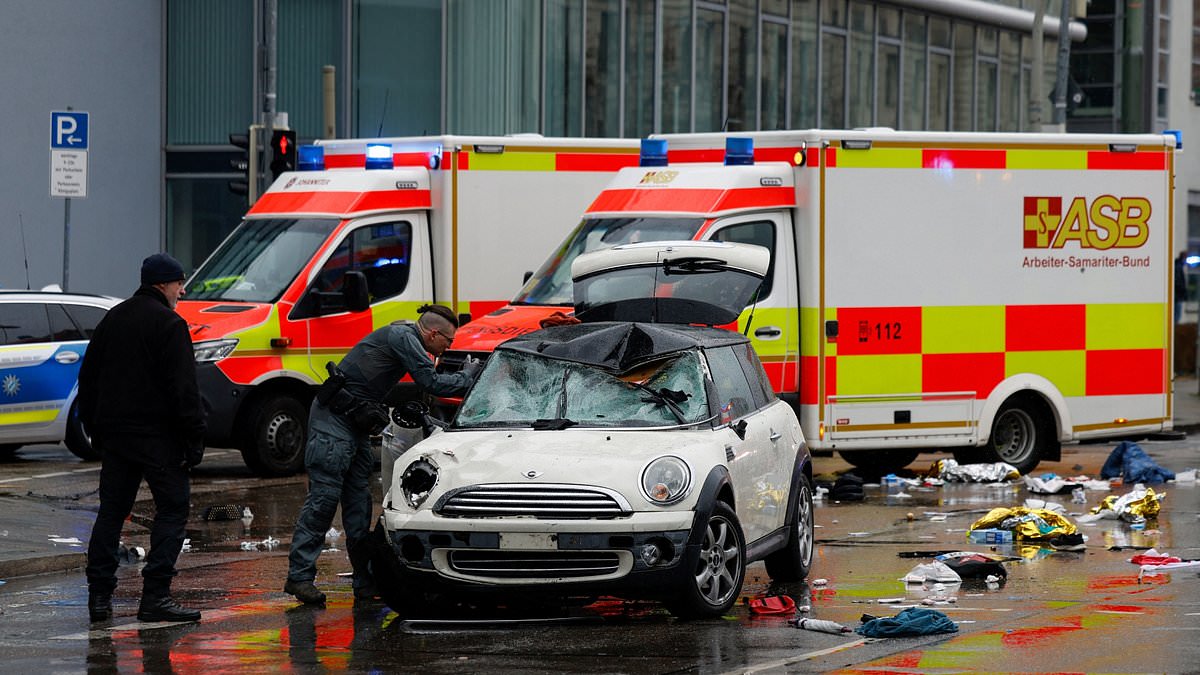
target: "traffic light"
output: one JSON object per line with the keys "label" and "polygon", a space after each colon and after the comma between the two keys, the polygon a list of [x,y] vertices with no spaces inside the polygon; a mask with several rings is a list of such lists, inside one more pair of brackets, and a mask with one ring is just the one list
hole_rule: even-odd
{"label": "traffic light", "polygon": [[228,189],[235,194],[249,196],[252,186],[256,182],[251,170],[252,159],[251,154],[251,137],[249,133],[232,133],[228,136],[230,144],[241,150],[240,156],[230,160],[230,167],[240,173],[242,177],[228,182]]}
{"label": "traffic light", "polygon": [[271,157],[269,166],[273,180],[278,179],[282,173],[295,170],[297,157],[296,132],[292,130],[275,129],[272,135],[270,149]]}

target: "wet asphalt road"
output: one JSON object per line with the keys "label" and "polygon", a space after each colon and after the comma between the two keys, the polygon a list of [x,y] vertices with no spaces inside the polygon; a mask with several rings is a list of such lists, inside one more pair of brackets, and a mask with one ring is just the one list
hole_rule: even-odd
{"label": "wet asphalt road", "polygon": [[[279,590],[286,572],[286,548],[304,490],[303,478],[260,480],[249,477],[236,453],[210,454],[195,478],[189,550],[182,554],[174,592],[183,603],[205,611],[201,624],[139,624],[135,617],[140,581],[136,564],[122,566],[113,622],[89,626],[82,571],[12,579],[0,587],[0,660],[6,672],[425,672],[637,673],[876,672],[1187,672],[1200,670],[1200,576],[1195,572],[1140,578],[1128,547],[1156,546],[1182,558],[1200,558],[1200,485],[1167,483],[1162,514],[1142,531],[1116,520],[1080,527],[1089,540],[1085,552],[1061,552],[1035,547],[998,547],[1022,559],[1007,565],[1007,582],[994,589],[975,581],[951,590],[955,603],[935,606],[959,624],[957,634],[876,640],[796,630],[782,617],[753,617],[742,604],[720,621],[677,622],[655,604],[605,601],[590,606],[523,614],[442,608],[438,620],[401,620],[379,603],[353,602],[343,551],[322,554],[318,581],[331,595],[326,609],[301,607]],[[965,531],[980,514],[993,506],[1014,506],[1031,496],[1022,485],[952,485],[929,489],[868,487],[865,502],[817,504],[817,556],[810,582],[771,588],[760,564],[752,566],[744,594],[787,593],[815,617],[858,627],[860,615],[892,616],[904,606],[919,603],[931,592],[897,581],[920,560],[899,557],[901,551],[988,550],[965,542]],[[2,499],[51,499],[70,503],[75,510],[94,508],[96,472],[70,473],[84,467],[60,448],[43,446],[22,451],[16,460],[0,464],[0,477],[59,474],[31,480]],[[1067,447],[1062,462],[1041,465],[1037,472],[1095,476],[1113,444]],[[1141,443],[1160,465],[1176,470],[1200,465],[1200,440]],[[253,519],[207,523],[201,518],[208,506],[249,506]],[[148,503],[139,503],[125,536],[128,544],[147,546]],[[847,469],[837,458],[816,458],[817,473]],[[1078,514],[1082,508],[1064,495],[1047,498]],[[909,469],[925,469],[936,455],[923,455]],[[1105,494],[1088,492],[1089,508]]]}

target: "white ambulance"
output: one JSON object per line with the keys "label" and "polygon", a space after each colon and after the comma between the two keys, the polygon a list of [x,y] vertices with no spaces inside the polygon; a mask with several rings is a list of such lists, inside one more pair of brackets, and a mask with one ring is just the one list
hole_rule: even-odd
{"label": "white ambulance", "polygon": [[619,169],[638,164],[637,140],[544,138],[532,136],[481,137],[443,136],[325,141],[299,149],[298,171],[283,174],[247,213],[244,220],[190,278],[178,310],[190,323],[202,392],[209,408],[207,444],[240,449],[248,466],[262,475],[282,475],[302,469],[308,408],[316,385],[326,378],[325,363],[338,360],[369,331],[399,319],[416,319],[419,305],[439,301],[464,314],[486,313],[505,304],[551,243],[560,240],[594,196]]}
{"label": "white ambulance", "polygon": [[[527,328],[541,315],[570,308],[569,264],[580,252],[645,239],[721,240],[760,244],[773,250],[772,267],[756,302],[742,313],[736,328],[749,335],[778,393],[795,404],[812,450],[838,451],[850,463],[884,472],[905,466],[923,449],[945,448],[962,461],[1005,461],[1028,473],[1043,459],[1058,459],[1062,442],[1142,434],[1171,428],[1173,177],[1177,138],[1172,135],[1076,135],[869,131],[801,131],[656,136],[646,142],[641,167],[623,169],[590,205],[581,224],[512,301]],[[461,329],[449,361],[471,352],[471,332],[501,332],[506,316],[495,314]]]}

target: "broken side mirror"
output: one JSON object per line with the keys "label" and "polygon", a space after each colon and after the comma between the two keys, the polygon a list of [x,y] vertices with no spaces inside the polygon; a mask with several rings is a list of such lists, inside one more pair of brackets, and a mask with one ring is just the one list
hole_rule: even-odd
{"label": "broken side mirror", "polygon": [[739,421],[735,424],[730,427],[736,433],[740,440],[745,440],[746,432],[748,424],[744,419]]}
{"label": "broken side mirror", "polygon": [[532,271],[526,270],[523,275],[522,285],[526,284],[533,275]]}
{"label": "broken side mirror", "polygon": [[347,271],[343,278],[342,292],[347,309],[352,312],[362,312],[369,308],[370,302],[366,277],[361,271]]}

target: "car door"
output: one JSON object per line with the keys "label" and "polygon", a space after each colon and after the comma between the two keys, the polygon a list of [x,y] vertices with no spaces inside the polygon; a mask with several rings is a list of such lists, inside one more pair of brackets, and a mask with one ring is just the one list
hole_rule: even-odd
{"label": "car door", "polygon": [[31,301],[0,303],[0,435],[13,442],[60,441],[63,435],[67,408],[72,400],[86,343],[85,339],[59,304]]}

